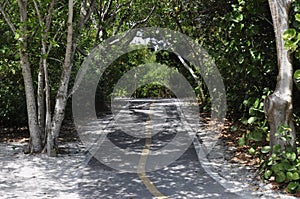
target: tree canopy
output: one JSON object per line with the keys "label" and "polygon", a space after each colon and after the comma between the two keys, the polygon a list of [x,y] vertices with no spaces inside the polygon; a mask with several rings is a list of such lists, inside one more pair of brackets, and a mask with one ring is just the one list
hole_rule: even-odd
{"label": "tree canopy", "polygon": [[[112,36],[125,33],[135,28],[146,27],[161,27],[177,31],[187,35],[208,51],[216,64],[222,76],[226,89],[228,105],[227,118],[243,129],[239,143],[245,146],[250,139],[258,143],[252,152],[269,143],[265,151],[279,152],[272,147],[280,145],[282,150],[289,142],[293,150],[283,153],[297,153],[296,139],[299,140],[300,110],[299,102],[300,74],[300,0],[275,1],[268,0],[191,1],[168,0],[159,2],[152,0],[90,0],[76,1],[36,0],[30,1],[24,0],[12,1],[4,0],[0,5],[0,79],[0,125],[14,127],[27,126],[31,137],[27,153],[46,152],[51,156],[57,156],[58,139],[63,120],[72,117],[70,100],[76,75],[83,61],[94,48]],[[183,74],[193,87],[199,99],[201,111],[210,111],[211,101],[208,89],[197,68],[174,53],[145,48],[128,53],[116,59],[104,74],[100,81],[95,95],[97,111],[109,110],[107,103],[111,99],[114,87],[123,74],[139,65],[151,62],[163,64]],[[170,90],[158,84],[150,84],[136,89],[133,97],[175,97]],[[157,70],[148,76],[164,76],[164,71]],[[270,178],[272,170],[265,166],[266,179]],[[299,183],[290,185],[291,192],[300,188]],[[286,158],[294,167],[296,161]],[[285,177],[292,182],[297,182],[291,177]]]}

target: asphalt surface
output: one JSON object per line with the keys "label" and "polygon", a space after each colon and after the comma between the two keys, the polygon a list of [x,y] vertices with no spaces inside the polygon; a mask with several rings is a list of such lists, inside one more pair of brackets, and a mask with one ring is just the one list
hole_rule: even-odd
{"label": "asphalt surface", "polygon": [[[197,154],[193,143],[193,139],[184,151],[178,151],[179,155],[166,152],[163,147],[174,141],[177,134],[187,134],[190,128],[182,128],[181,122],[182,112],[176,102],[171,100],[131,100],[126,109],[118,112],[118,119],[120,123],[115,122],[110,116],[105,116],[87,125],[89,130],[82,136],[86,137],[88,143],[98,143],[91,146],[94,155],[91,159],[87,161],[87,167],[89,171],[81,175],[83,182],[79,183],[80,198],[155,198],[155,194],[145,184],[140,178],[137,173],[130,173],[126,172],[126,167],[121,167],[122,161],[114,156],[110,156],[114,149],[104,152],[110,147],[114,145],[106,145],[106,141],[99,143],[99,130],[92,131],[101,127],[106,130],[108,141],[120,148],[129,152],[141,153],[145,145],[145,136],[134,134],[140,132],[131,132],[131,135],[126,134],[127,129],[134,130],[137,126],[142,127],[146,126],[147,121],[152,120],[152,130],[155,131],[151,141],[151,150],[157,151],[158,158],[148,158],[146,164],[150,169],[152,165],[158,164],[157,160],[163,161],[166,157],[175,156],[174,160],[168,165],[157,170],[151,171],[146,170],[146,174],[152,185],[162,194],[161,198],[240,198],[239,196],[226,190],[223,186],[209,175],[202,167]],[[118,168],[113,168],[102,163],[100,157],[108,156],[108,164],[115,158],[116,162],[111,164],[125,170],[119,172]],[[174,150],[181,142],[188,141],[179,139],[179,141],[173,145]],[[133,163],[128,166],[132,167],[139,166],[132,157]],[[162,158],[158,157],[164,154]],[[98,132],[97,136],[94,132]]]}
{"label": "asphalt surface", "polygon": [[[66,143],[60,146],[65,148],[66,152],[55,158],[51,158],[44,155],[26,155],[22,153],[22,143],[0,143],[0,198],[6,199],[11,198],[24,198],[35,199],[48,198],[77,199],[81,198],[126,199],[168,198],[172,199],[217,198],[231,199],[238,198],[290,198],[285,195],[280,196],[271,191],[267,192],[249,189],[242,179],[241,183],[234,180],[238,178],[246,178],[243,174],[244,170],[239,171],[231,165],[225,165],[223,149],[214,142],[216,138],[213,132],[205,130],[200,126],[192,126],[196,123],[189,114],[189,110],[182,112],[176,101],[172,100],[134,100],[126,104],[126,108],[120,106],[115,117],[111,115],[105,115],[87,124],[79,132],[82,142]],[[190,139],[193,134],[196,128],[197,136]],[[212,148],[216,149],[209,153],[210,161],[207,155]],[[124,152],[125,156],[119,156],[120,151]]]}

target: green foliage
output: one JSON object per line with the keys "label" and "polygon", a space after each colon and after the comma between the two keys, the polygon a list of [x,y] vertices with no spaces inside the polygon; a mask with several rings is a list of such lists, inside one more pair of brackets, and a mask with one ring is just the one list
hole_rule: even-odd
{"label": "green foliage", "polygon": [[18,51],[14,37],[11,33],[7,24],[0,18],[0,38],[1,42],[0,49],[0,100],[0,125],[11,126],[20,126],[26,124],[27,120],[25,95],[22,76],[21,69],[19,62],[19,57],[17,51]]}
{"label": "green foliage", "polygon": [[136,93],[136,97],[146,98],[151,97],[162,98],[166,98],[175,97],[173,93],[167,88],[159,84],[153,83],[146,85],[141,87],[137,89]]}
{"label": "green foliage", "polygon": [[285,48],[291,52],[296,59],[295,60],[297,61],[294,61],[295,69],[294,79],[297,87],[300,89],[300,74],[299,65],[298,67],[300,60],[300,1],[298,0],[293,2],[290,22],[290,28],[285,31],[283,35],[283,38],[285,42]]}
{"label": "green foliage", "polygon": [[[174,57],[174,55],[166,51],[155,51],[152,49],[146,49],[133,51],[118,58],[104,73],[104,74],[100,80],[98,90],[99,95],[99,99],[103,101],[110,101],[111,95],[124,96],[129,95],[123,90],[118,90],[113,93],[113,89],[120,78],[127,72],[135,68],[137,72],[143,74],[144,72],[139,69],[139,66],[149,63],[158,63],[168,67],[172,67],[173,69],[178,71],[186,76],[188,80],[190,80],[192,85],[194,83],[192,77],[190,77],[187,71],[185,71],[183,66],[178,63],[177,57]],[[175,97],[173,93],[167,88],[157,83],[153,82],[154,83],[149,84],[136,88],[136,92],[131,97],[143,97],[141,98],[150,97]],[[164,67],[157,67],[147,73],[143,76],[145,80],[156,80],[160,79],[162,81],[171,74],[164,70]],[[143,84],[144,80],[138,80]],[[133,79],[132,81],[138,81]]]}
{"label": "green foliage", "polygon": [[254,97],[247,99],[244,100],[242,106],[241,104],[241,109],[245,109],[244,115],[240,120],[242,124],[246,127],[246,129],[243,135],[240,139],[239,144],[240,146],[247,145],[251,143],[254,143],[253,147],[255,147],[259,146],[267,141],[268,137],[268,124],[266,119],[265,116],[263,108],[264,106],[264,98],[272,92],[267,88],[264,89],[264,94],[260,97]]}
{"label": "green foliage", "polygon": [[[300,182],[299,184],[300,176],[300,157],[297,153],[293,151],[290,145],[283,146],[279,145],[275,145],[273,148],[272,153],[263,161],[261,165],[260,172],[262,179],[267,180],[273,181],[274,180],[278,183],[285,185],[286,189],[289,193],[293,193],[300,192]],[[291,130],[288,126],[283,125],[277,130],[276,137],[280,139],[287,140],[291,139],[288,132]],[[270,153],[271,149],[271,146],[266,146],[261,149],[261,153],[266,154]],[[297,151],[300,151],[300,147],[298,147]]]}
{"label": "green foliage", "polygon": [[[271,23],[271,17],[267,1],[256,0],[247,2],[240,0],[238,1],[218,2],[212,3],[211,7],[220,6],[222,11],[219,10],[210,16],[202,28],[206,29],[208,34],[199,38],[199,42],[203,43],[204,47],[209,49],[209,53],[214,57],[217,65],[223,77],[225,82],[229,107],[229,114],[235,118],[242,117],[247,117],[245,114],[245,106],[241,106],[245,100],[249,100],[256,99],[263,95],[264,90],[270,88],[274,88],[276,81],[276,55],[273,31],[273,27]],[[255,115],[252,119],[248,118],[250,123],[255,123],[257,119]]]}
{"label": "green foliage", "polygon": [[299,69],[295,71],[294,75],[294,79],[298,88],[300,89],[300,70]]}
{"label": "green foliage", "polygon": [[[258,98],[263,94],[263,90],[266,86],[271,87],[275,86],[276,78],[276,57],[272,24],[270,24],[270,15],[268,3],[262,0],[256,0],[248,2],[240,0],[236,1],[185,1],[169,0],[159,2],[151,0],[147,1],[135,1],[129,6],[124,6],[117,13],[113,14],[114,9],[107,11],[111,13],[107,20],[101,21],[96,12],[81,30],[75,30],[75,35],[80,32],[81,37],[78,41],[78,48],[73,59],[74,69],[72,73],[70,89],[77,70],[85,56],[93,47],[112,35],[118,30],[123,33],[138,21],[144,20],[154,5],[156,5],[156,9],[147,23],[137,26],[155,26],[164,27],[183,32],[193,38],[208,51],[213,57],[223,77],[227,92],[227,98],[229,105],[229,116],[236,117],[248,117],[250,123],[256,124],[259,120],[255,116],[251,118],[245,115],[245,106],[240,106],[245,99]],[[66,37],[65,31],[67,6],[59,1],[55,6],[51,28],[47,40],[47,44],[52,44],[52,50],[47,58],[50,78],[52,100],[54,99],[58,87],[61,70],[61,63],[65,49],[64,45]],[[142,52],[130,55],[119,58],[119,62],[105,73],[105,77],[101,80],[98,94],[104,101],[108,98],[116,81],[125,72],[140,64],[144,63],[142,54],[147,52]],[[36,79],[40,56],[40,47],[42,27],[37,26],[37,15],[33,3],[28,2],[28,19],[29,51],[34,80]],[[199,94],[201,89],[180,63],[176,56],[166,52],[156,53],[157,62],[176,68],[184,75]],[[8,10],[8,14],[12,17],[13,23],[18,24],[19,15],[16,2],[14,2]],[[78,22],[81,3],[75,4],[74,22]],[[48,2],[39,2],[42,15],[47,11]],[[131,1],[122,0],[113,2],[112,8],[118,8],[118,5],[125,4]],[[103,9],[106,1],[97,2],[97,9]],[[145,97],[147,86],[136,92]],[[9,43],[0,49],[6,52],[12,49]],[[205,97],[209,97],[209,91],[203,86]],[[14,42],[19,38],[18,34],[11,37]],[[100,27],[102,35],[98,35],[96,27]],[[152,90],[157,86],[151,85],[148,90]]]}
{"label": "green foliage", "polygon": [[[254,98],[259,98],[263,93],[264,88],[274,88],[276,83],[277,68],[276,65],[276,53],[273,27],[268,2],[264,0],[242,1],[244,0],[226,1],[186,1],[168,0],[158,4],[156,11],[149,24],[173,29],[182,32],[195,39],[213,58],[223,78],[226,88],[227,95],[226,97],[229,107],[228,116],[234,118],[242,117],[245,110],[240,106],[245,99]],[[203,86],[204,94],[209,103],[209,91]]]}
{"label": "green foliage", "polygon": [[300,60],[300,2],[298,1],[294,1],[292,6],[292,10],[290,24],[290,28],[285,31],[283,35],[283,38],[285,42],[285,48],[291,52],[294,53],[295,58],[299,60]]}

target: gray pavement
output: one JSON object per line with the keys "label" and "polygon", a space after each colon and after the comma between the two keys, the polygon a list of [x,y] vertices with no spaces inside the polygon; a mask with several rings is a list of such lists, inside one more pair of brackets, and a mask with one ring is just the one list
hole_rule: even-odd
{"label": "gray pavement", "polygon": [[[192,140],[187,149],[176,153],[172,150],[163,150],[169,143],[174,142],[173,148],[180,145],[187,140],[174,141],[177,135],[187,133],[190,129],[182,128],[179,121],[182,116],[175,102],[171,100],[165,100],[147,101],[140,100],[129,102],[127,110],[120,111],[118,116],[125,130],[132,129],[131,135],[126,134],[113,119],[111,115],[103,116],[96,121],[92,122],[81,129],[81,137],[85,145],[81,143],[66,143],[61,146],[68,150],[66,154],[61,154],[56,158],[50,158],[44,155],[25,155],[21,153],[22,144],[12,143],[0,143],[0,198],[73,198],[86,198],[123,199],[155,198],[152,191],[146,186],[137,173],[117,170],[118,166],[125,164],[121,168],[126,170],[131,167],[137,169],[137,160],[133,156],[131,164],[127,165],[120,161],[121,156],[108,154],[114,152],[111,146],[119,148],[129,154],[141,154],[145,147],[146,138],[134,131],[137,124],[141,127],[150,126],[157,130],[151,139],[151,146],[149,156],[146,162],[146,175],[156,189],[167,198],[173,199],[208,198],[289,198],[272,192],[265,193],[254,190],[243,180],[237,180],[238,176],[245,179],[244,170],[238,172],[224,161],[226,155],[218,142],[215,142],[215,134],[204,129],[198,132],[198,138]],[[151,165],[158,165],[170,156],[176,159],[169,164],[156,170],[151,170]],[[106,163],[117,164],[116,168],[112,168],[99,161],[99,158]],[[106,145],[108,141],[103,141],[103,134],[114,145]],[[156,122],[150,124],[146,122],[151,119]],[[150,105],[156,103],[150,112]],[[212,151],[208,156],[207,151]],[[104,154],[107,158],[102,159]]]}
{"label": "gray pavement", "polygon": [[[217,182],[206,173],[199,162],[193,146],[191,146],[180,158],[165,168],[155,171],[147,173],[147,175],[160,192],[169,198],[241,198],[236,195],[227,191]],[[129,198],[154,198],[152,195],[139,178],[137,174],[120,172],[109,168],[93,158],[87,166],[87,172],[80,177],[84,181],[79,184],[80,198]]]}
{"label": "gray pavement", "polygon": [[[179,156],[170,164],[158,170],[146,172],[148,177],[156,188],[165,196],[169,198],[239,198],[241,197],[227,190],[218,182],[209,175],[202,167],[197,154],[193,143],[190,143],[185,152],[179,153]],[[122,172],[108,167],[97,160],[97,157],[102,157],[106,154],[101,152],[104,148],[108,148],[103,141],[102,144],[97,150],[95,157],[88,161],[87,167],[90,171],[81,177],[85,183],[80,183],[79,186],[82,193],[80,197],[95,198],[99,197],[108,198],[155,198],[135,173]],[[151,114],[151,119],[155,121],[153,127],[156,131],[152,138],[151,150],[162,150],[164,146],[174,141],[174,137],[179,133],[187,133],[188,129],[179,128],[181,113],[175,101],[169,100],[156,100],[154,101],[134,100],[130,102],[126,111],[122,110],[119,113],[118,118],[122,121],[121,125],[127,129],[134,130],[136,123],[143,127]],[[88,126],[90,134],[84,134],[89,137],[88,142],[97,143],[97,136],[92,135],[95,131],[91,130],[93,125],[97,130],[102,124],[108,132],[106,136],[117,146],[128,151],[141,152],[145,144],[145,139],[141,135],[131,136],[122,131],[115,122],[103,123],[103,120],[113,121],[109,116],[101,117],[102,123],[96,120]],[[153,161],[149,158],[147,163],[149,167],[154,164],[158,161]],[[85,186],[89,190],[89,194],[84,190]],[[167,152],[167,156],[174,155]],[[150,112],[150,104],[152,104],[151,113]],[[174,143],[179,146],[180,143]],[[116,161],[120,160],[116,157]],[[158,153],[158,156],[163,154]],[[132,167],[137,166],[133,164]]]}

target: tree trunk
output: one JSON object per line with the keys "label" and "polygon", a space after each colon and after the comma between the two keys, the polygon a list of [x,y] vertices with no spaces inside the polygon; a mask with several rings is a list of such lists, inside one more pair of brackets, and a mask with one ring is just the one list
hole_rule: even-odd
{"label": "tree trunk", "polygon": [[29,152],[33,153],[40,152],[42,148],[41,144],[40,133],[37,118],[36,102],[35,99],[33,83],[32,78],[30,65],[28,56],[27,51],[27,28],[26,24],[27,14],[27,1],[19,0],[18,1],[19,8],[20,14],[20,19],[21,23],[20,27],[21,35],[19,41],[19,48],[21,64],[22,69],[22,73],[24,81],[26,98],[27,109],[28,117],[28,122],[30,135]]}
{"label": "tree trunk", "polygon": [[205,104],[206,102],[206,101],[203,89],[202,88],[203,84],[200,79],[195,73],[193,69],[189,66],[188,65],[181,56],[176,53],[175,53],[180,61],[183,65],[190,73],[194,79],[197,83],[198,89],[199,87],[200,94],[201,104]]}
{"label": "tree trunk", "polygon": [[41,41],[41,51],[40,66],[38,80],[39,85],[38,92],[41,94],[38,94],[38,115],[40,127],[42,146],[45,147],[44,150],[46,149],[45,144],[46,146],[46,138],[50,131],[51,125],[51,118],[50,89],[47,64],[47,57],[49,53],[51,48],[51,44],[50,44],[47,53],[47,44],[46,42],[48,38],[49,32],[50,27],[52,19],[52,14],[55,4],[55,0],[51,1],[46,18],[45,17],[45,22],[40,12],[39,5],[37,1],[33,0],[38,19],[41,30],[42,28]]}
{"label": "tree trunk", "polygon": [[62,122],[64,118],[65,108],[67,100],[68,85],[71,73],[72,66],[73,50],[73,44],[75,45],[73,42],[73,0],[69,0],[68,9],[69,7],[68,14],[68,21],[67,44],[65,57],[62,74],[60,81],[60,85],[57,93],[55,106],[54,113],[51,126],[51,129],[48,134],[47,141],[47,152],[49,156],[56,156],[58,151],[58,138]]}
{"label": "tree trunk", "polygon": [[[270,127],[270,145],[272,150],[274,145],[280,144],[282,148],[290,144],[295,150],[295,130],[294,125],[292,119],[292,114],[293,110],[292,103],[293,76],[293,69],[291,59],[291,55],[284,47],[283,35],[284,31],[288,29],[288,15],[292,0],[269,0],[269,4],[273,21],[275,35],[276,39],[277,54],[278,60],[277,58],[279,72],[277,79],[277,84],[274,93],[266,98],[264,104],[265,113],[267,117]],[[292,130],[289,132],[291,139],[287,141],[282,140],[279,136],[275,136],[279,129],[280,125],[288,125]]]}
{"label": "tree trunk", "polygon": [[41,137],[42,147],[45,143],[45,103],[44,84],[44,74],[42,62],[42,58],[39,66],[38,79],[37,98],[38,116],[38,121],[39,129]]}

